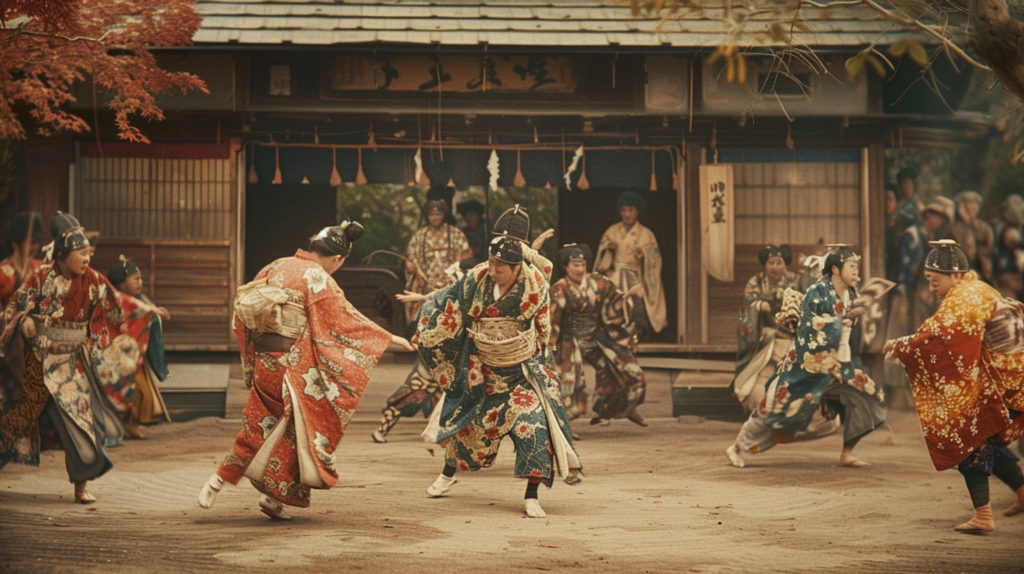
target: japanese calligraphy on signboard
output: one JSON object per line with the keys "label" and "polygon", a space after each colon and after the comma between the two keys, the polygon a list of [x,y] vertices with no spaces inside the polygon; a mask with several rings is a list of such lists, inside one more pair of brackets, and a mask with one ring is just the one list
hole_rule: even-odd
{"label": "japanese calligraphy on signboard", "polygon": [[701,219],[703,264],[708,273],[716,279],[727,282],[734,281],[734,234],[733,173],[731,164],[700,165],[700,215]]}
{"label": "japanese calligraphy on signboard", "polygon": [[330,85],[331,91],[361,91],[420,92],[441,90],[445,92],[544,92],[569,93],[576,89],[577,82],[571,58],[534,55],[517,55],[482,57],[468,56],[404,55],[340,56],[335,57]]}

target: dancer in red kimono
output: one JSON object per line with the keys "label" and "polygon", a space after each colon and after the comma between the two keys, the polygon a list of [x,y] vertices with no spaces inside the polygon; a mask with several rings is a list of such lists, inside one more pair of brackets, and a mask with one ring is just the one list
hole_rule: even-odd
{"label": "dancer in red kimono", "polygon": [[0,342],[5,360],[23,356],[24,376],[16,386],[6,385],[0,429],[0,466],[10,461],[38,465],[40,449],[52,446],[41,440],[40,427],[53,427],[64,451],[68,476],[75,486],[75,500],[82,504],[96,501],[86,490],[86,482],[99,477],[113,466],[104,451],[105,439],[120,440],[123,431],[115,405],[130,404],[134,391],[133,380],[146,351],[149,325],[153,317],[151,308],[116,291],[104,276],[88,267],[92,250],[81,226],[72,216],[58,212],[52,224],[52,261],[28,276],[4,312],[4,327]]}
{"label": "dancer in red kimono", "polygon": [[976,514],[974,518],[955,527],[957,532],[982,533],[995,530],[989,495],[989,476],[994,475],[1017,493],[1017,501],[1003,513],[1008,516],[1024,513],[1024,474],[1007,445],[1024,434],[1024,320],[1024,307],[1018,301],[1006,299],[971,272],[967,257],[952,240],[933,241],[924,268],[931,292],[941,300],[938,310],[920,326],[914,334],[886,342],[886,358],[898,360],[906,368],[929,452],[937,470],[945,470],[956,466],[964,477]]}
{"label": "dancer in red kimono", "polygon": [[241,352],[245,379],[250,392],[243,414],[243,427],[235,440],[234,449],[199,492],[199,506],[209,509],[225,481],[235,485],[244,477],[248,479],[263,494],[258,501],[261,511],[273,519],[286,520],[291,518],[282,505],[309,507],[311,488],[328,489],[338,481],[335,453],[368,382],[371,370],[388,346],[413,351],[408,340],[392,335],[361,314],[349,302],[331,275],[341,267],[363,230],[359,223],[345,222],[338,226],[325,228],[312,238],[308,250],[299,249],[294,256],[276,260],[258,273],[254,281],[240,288],[235,300],[235,332]]}

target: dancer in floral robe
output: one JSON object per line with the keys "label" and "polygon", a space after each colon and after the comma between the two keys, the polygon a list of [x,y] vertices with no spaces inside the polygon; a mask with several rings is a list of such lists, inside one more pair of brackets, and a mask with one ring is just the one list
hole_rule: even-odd
{"label": "dancer in floral robe", "polygon": [[1024,434],[1024,316],[1024,307],[1019,302],[1006,299],[971,272],[969,259],[952,240],[931,242],[934,248],[926,258],[925,272],[933,291],[941,300],[937,313],[920,326],[915,334],[890,341],[884,347],[887,358],[896,359],[906,367],[929,452],[937,471],[956,467],[963,475],[976,512],[974,519],[954,527],[958,531],[968,533],[991,532],[994,528],[989,492],[989,476],[994,475],[1017,493],[1017,502],[1003,513],[1008,516],[1024,513],[1024,478],[1016,457],[1006,446]]}
{"label": "dancer in floral robe", "polygon": [[42,216],[36,212],[19,212],[4,232],[4,244],[11,254],[0,262],[0,305],[6,307],[10,302],[27,275],[35,271],[42,266],[43,261],[34,257],[40,250],[43,230]]}
{"label": "dancer in floral robe", "polygon": [[609,227],[602,237],[595,260],[594,271],[603,274],[622,292],[627,292],[638,284],[643,285],[643,297],[633,299],[639,313],[637,338],[644,340],[652,334],[661,332],[667,325],[666,300],[661,276],[662,270],[662,258],[658,242],[652,231],[638,222],[638,218],[645,208],[645,201],[639,193],[630,191],[622,194],[617,202],[622,221]]}
{"label": "dancer in floral robe", "polygon": [[629,296],[642,293],[642,286],[635,286],[631,293],[624,294],[603,276],[587,272],[589,246],[572,244],[565,247],[558,254],[559,264],[568,274],[551,287],[551,344],[562,385],[562,400],[571,419],[587,412],[587,393],[583,367],[585,361],[593,366],[596,374],[593,424],[616,418],[626,418],[642,426],[648,424],[637,408],[644,402],[646,386],[645,376],[634,355],[635,337],[628,324]]}
{"label": "dancer in floral robe", "polygon": [[424,303],[417,334],[421,357],[447,394],[437,412],[436,442],[447,444],[445,469],[427,491],[431,497],[443,496],[454,483],[456,469],[475,471],[493,465],[502,439],[508,435],[516,447],[515,476],[528,480],[524,509],[529,517],[546,516],[537,499],[538,484],[551,485],[556,473],[569,484],[578,483],[579,460],[572,446],[569,421],[560,399],[560,386],[557,374],[548,366],[545,355],[550,333],[549,279],[552,270],[550,262],[524,243],[529,233],[529,219],[518,205],[496,220],[494,231],[499,234],[489,246],[490,260],[474,268],[460,281],[431,295]]}
{"label": "dancer in floral robe", "polygon": [[759,262],[766,269],[749,280],[744,291],[737,330],[737,352],[736,375],[733,382],[733,390],[747,414],[753,411],[764,395],[765,384],[783,360],[793,341],[792,334],[779,331],[774,318],[781,310],[784,292],[788,289],[799,290],[799,277],[786,269],[793,259],[789,245],[768,245],[758,253]]}
{"label": "dancer in floral robe", "polygon": [[[428,418],[445,393],[418,357],[416,363],[401,386],[387,399],[378,428],[370,434],[375,443],[387,443],[387,436],[401,418],[421,415]],[[473,259],[466,259],[452,265],[446,272],[449,284],[461,279],[465,271],[473,268]],[[410,291],[405,291],[405,295],[415,295]],[[426,300],[423,296],[419,301]]]}
{"label": "dancer in floral robe", "polygon": [[859,258],[846,246],[836,246],[825,259],[822,278],[809,288],[802,301],[795,345],[790,351],[779,371],[769,382],[764,396],[741,430],[734,444],[725,452],[734,466],[745,466],[740,452],[759,453],[774,447],[778,443],[788,443],[808,427],[816,411],[824,404],[828,419],[838,415],[844,425],[844,443],[840,461],[842,466],[867,466],[866,462],[853,458],[852,451],[861,438],[886,421],[882,390],[861,370],[860,345],[860,329],[850,305],[857,297],[853,286],[859,281]]}
{"label": "dancer in floral robe", "polygon": [[251,392],[243,412],[243,427],[236,438],[233,450],[199,492],[199,505],[209,509],[225,481],[235,485],[245,476],[262,495],[259,500],[260,511],[274,519],[285,520],[291,518],[282,505],[309,507],[311,488],[329,489],[338,481],[336,451],[367,384],[372,369],[389,344],[412,351],[407,340],[392,335],[359,313],[347,300],[331,274],[339,269],[363,230],[359,224],[346,222],[339,226],[325,228],[312,239],[308,250],[298,250],[294,256],[276,260],[258,273],[254,281],[240,288],[235,301],[235,333],[241,352],[245,381]]}
{"label": "dancer in floral robe", "polygon": [[[147,347],[149,325],[153,316],[152,309],[116,291],[103,276],[88,267],[92,250],[81,226],[72,216],[58,212],[53,221],[53,262],[30,274],[4,312],[4,328],[0,343],[5,358],[24,356],[24,379],[10,400],[4,400],[5,411],[0,421],[0,464],[12,461],[38,465],[41,442],[39,426],[54,427],[63,447],[69,479],[75,484],[75,500],[86,504],[96,499],[86,491],[86,482],[104,474],[112,465],[104,450],[105,439],[119,440],[123,431],[118,415],[134,397],[133,380]],[[22,343],[27,347],[21,354],[14,352]]]}
{"label": "dancer in floral robe", "polygon": [[155,306],[143,292],[144,284],[141,271],[135,264],[122,255],[119,261],[107,274],[107,278],[118,291],[141,301],[155,310],[155,315],[150,325],[149,334],[149,342],[142,367],[135,375],[135,396],[129,411],[122,413],[122,418],[125,424],[125,433],[127,437],[140,439],[145,437],[139,427],[157,422],[162,419],[172,422],[158,385],[169,376],[162,336],[162,320],[170,320],[170,315],[165,308]]}
{"label": "dancer in floral robe", "polygon": [[[453,225],[445,222],[446,215],[450,216],[450,210],[445,202],[440,200],[429,200],[423,210],[425,223],[414,234],[407,248],[407,260],[406,269],[408,289],[415,293],[427,293],[444,287],[446,283],[445,270],[458,261],[472,256],[472,251],[464,233]],[[414,321],[419,309],[419,302],[406,305],[406,318],[408,322]]]}

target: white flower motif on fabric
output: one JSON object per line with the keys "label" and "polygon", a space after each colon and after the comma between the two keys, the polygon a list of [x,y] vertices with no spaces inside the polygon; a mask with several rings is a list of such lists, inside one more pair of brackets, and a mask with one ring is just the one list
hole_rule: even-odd
{"label": "white flower motif on fabric", "polygon": [[103,367],[110,370],[116,376],[120,378],[136,374],[141,353],[137,342],[131,335],[119,335],[112,340],[110,345],[102,352]]}
{"label": "white flower motif on fabric", "polygon": [[262,431],[264,440],[268,437],[272,431],[278,420],[276,417],[268,415],[261,420],[257,425]]}
{"label": "white flower motif on fabric", "polygon": [[316,400],[321,400],[325,398],[330,401],[337,399],[340,395],[340,391],[338,387],[335,383],[324,380],[317,368],[311,367],[302,377],[305,383],[304,393]]}
{"label": "white flower motif on fabric", "polygon": [[310,267],[303,273],[303,279],[306,281],[307,287],[312,294],[318,294],[326,288],[329,277],[324,270],[318,267]]}
{"label": "white flower motif on fabric", "polygon": [[335,467],[335,458],[333,453],[327,451],[327,448],[331,446],[330,443],[329,438],[317,431],[313,442],[315,453],[318,459],[323,462],[326,468],[333,471]]}

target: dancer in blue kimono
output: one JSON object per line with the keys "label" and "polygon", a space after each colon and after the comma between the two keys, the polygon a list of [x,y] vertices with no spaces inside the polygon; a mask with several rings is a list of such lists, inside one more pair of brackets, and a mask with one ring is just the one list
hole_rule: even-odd
{"label": "dancer in blue kimono", "polygon": [[547,347],[551,330],[549,296],[551,263],[526,244],[529,233],[529,217],[519,205],[503,214],[495,224],[495,237],[489,245],[489,259],[452,285],[427,297],[417,324],[418,351],[431,374],[446,392],[435,422],[436,442],[447,445],[444,471],[426,491],[433,497],[443,496],[455,482],[456,470],[473,471],[493,465],[502,439],[508,435],[515,445],[515,476],[528,480],[524,506],[528,517],[546,516],[537,499],[539,483],[551,486],[556,473],[569,484],[579,483],[580,462],[573,448],[569,420],[560,399],[560,381],[551,367]]}
{"label": "dancer in blue kimono", "polygon": [[[859,312],[851,307],[857,296],[855,286],[859,281],[859,256],[846,246],[833,246],[825,259],[821,278],[809,288],[801,300],[795,346],[791,349],[778,373],[770,379],[764,396],[743,426],[734,444],[725,452],[733,466],[744,467],[741,452],[760,453],[780,443],[792,442],[796,435],[807,428],[819,407],[829,419],[839,416],[844,426],[844,444],[840,459],[840,465],[853,467],[868,466],[866,462],[853,457],[852,452],[858,441],[887,420],[881,388],[861,370]],[[793,317],[798,293],[789,290],[789,301],[783,303],[782,320]]]}

